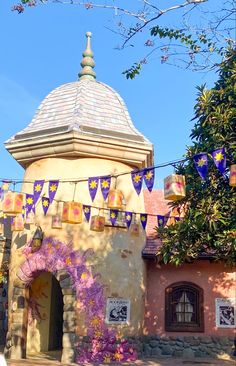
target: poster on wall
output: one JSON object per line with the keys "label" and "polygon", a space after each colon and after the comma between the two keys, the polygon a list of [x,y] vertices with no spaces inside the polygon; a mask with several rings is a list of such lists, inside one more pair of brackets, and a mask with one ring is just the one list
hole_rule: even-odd
{"label": "poster on wall", "polygon": [[109,298],[107,299],[106,308],[106,318],[105,320],[107,324],[129,324],[130,320],[130,300],[126,299],[116,298]]}
{"label": "poster on wall", "polygon": [[216,298],[216,326],[219,328],[235,328],[236,324],[236,300],[232,298]]}

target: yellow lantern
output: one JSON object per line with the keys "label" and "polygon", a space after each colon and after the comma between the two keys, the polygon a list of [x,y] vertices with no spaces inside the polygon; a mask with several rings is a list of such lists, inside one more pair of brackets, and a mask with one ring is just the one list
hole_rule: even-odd
{"label": "yellow lantern", "polygon": [[33,212],[31,212],[33,211],[29,212],[27,216],[26,215],[25,223],[28,224],[34,224],[35,222],[35,216]]}
{"label": "yellow lantern", "polygon": [[17,214],[15,218],[14,217],[11,225],[11,230],[14,231],[23,231],[24,229],[24,221],[22,215],[23,214]]}
{"label": "yellow lantern", "polygon": [[186,194],[185,183],[185,176],[181,175],[173,174],[164,179],[164,198],[167,200],[171,200],[175,201],[184,198]]}
{"label": "yellow lantern", "polygon": [[98,215],[94,215],[96,216],[92,216],[91,219],[90,230],[98,232],[100,232],[104,231],[105,223],[105,217]]}
{"label": "yellow lantern", "polygon": [[230,166],[230,171],[229,184],[230,186],[235,187],[236,185],[236,164],[234,164]]}
{"label": "yellow lantern", "polygon": [[108,196],[108,200],[107,207],[113,209],[121,209],[122,207],[123,197],[124,199],[123,193],[119,190],[115,188],[110,190]]}
{"label": "yellow lantern", "polygon": [[82,222],[82,204],[78,202],[71,201],[69,202],[65,202],[63,203],[62,222],[74,224],[77,224]]}
{"label": "yellow lantern", "polygon": [[54,215],[52,217],[52,222],[51,227],[55,229],[61,229],[62,227],[62,223],[61,216],[58,214]]}
{"label": "yellow lantern", "polygon": [[2,207],[3,212],[9,216],[14,216],[18,214],[22,213],[23,205],[23,201],[24,195],[21,193],[13,192],[9,191],[4,194],[4,198],[3,202]]}
{"label": "yellow lantern", "polygon": [[131,223],[130,228],[129,230],[132,236],[139,236],[140,230],[140,226],[139,224],[134,222],[135,223]]}

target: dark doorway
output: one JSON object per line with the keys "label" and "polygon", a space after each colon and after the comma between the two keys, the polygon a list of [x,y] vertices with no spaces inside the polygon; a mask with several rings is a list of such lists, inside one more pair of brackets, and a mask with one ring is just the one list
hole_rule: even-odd
{"label": "dark doorway", "polygon": [[48,349],[49,351],[62,349],[62,345],[63,325],[63,297],[60,285],[57,279],[53,276],[52,276],[51,299],[50,317],[49,338],[49,345]]}

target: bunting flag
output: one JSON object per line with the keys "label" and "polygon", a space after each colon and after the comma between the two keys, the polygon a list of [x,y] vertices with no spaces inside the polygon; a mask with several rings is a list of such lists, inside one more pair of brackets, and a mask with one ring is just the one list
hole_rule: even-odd
{"label": "bunting flag", "polygon": [[59,182],[59,180],[52,180],[54,181],[49,181],[49,188],[48,186],[49,190],[49,198],[50,204],[51,204],[54,198],[58,188]]}
{"label": "bunting flag", "polygon": [[157,219],[158,227],[163,227],[165,226],[168,219],[169,218],[163,215],[157,215]]}
{"label": "bunting flag", "polygon": [[5,192],[7,192],[9,189],[9,187],[11,183],[11,181],[4,181],[3,180],[2,185],[0,189],[0,200],[3,200]]}
{"label": "bunting flag", "polygon": [[87,222],[89,222],[91,213],[91,206],[85,205],[83,205],[83,212]]}
{"label": "bunting flag", "polygon": [[106,200],[110,189],[111,181],[111,177],[107,176],[108,177],[104,177],[100,178],[100,184],[101,190],[104,200]]}
{"label": "bunting flag", "polygon": [[212,156],[215,164],[219,171],[223,174],[224,174],[226,167],[226,157],[225,150],[224,148],[220,148],[212,152]]}
{"label": "bunting flag", "polygon": [[34,195],[32,194],[26,194],[26,199],[25,212],[27,217],[28,214],[32,209],[34,205]]}
{"label": "bunting flag", "polygon": [[208,159],[207,154],[203,153],[202,153],[195,155],[193,158],[195,166],[198,172],[198,173],[202,179],[202,180],[206,180],[207,175],[208,171]]}
{"label": "bunting flag", "polygon": [[111,209],[110,212],[110,220],[112,224],[112,226],[114,226],[117,220],[118,216],[118,210],[114,209]]}
{"label": "bunting flag", "polygon": [[139,171],[133,171],[135,172],[131,172],[131,177],[134,188],[135,189],[137,194],[139,195],[141,191],[142,187],[143,175],[144,172],[143,171],[137,172]]}
{"label": "bunting flag", "polygon": [[88,185],[89,191],[91,198],[92,202],[93,201],[96,195],[98,187],[99,178],[97,177],[91,177],[89,178],[88,179]]}
{"label": "bunting flag", "polygon": [[179,216],[175,216],[175,219],[176,221],[180,221],[180,217]]}
{"label": "bunting flag", "polygon": [[152,169],[145,169],[144,172],[143,176],[147,189],[151,192],[153,188],[155,176],[155,172],[154,168],[150,168]]}
{"label": "bunting flag", "polygon": [[44,180],[36,180],[34,183],[33,191],[34,199],[34,208],[41,194],[44,184]]}
{"label": "bunting flag", "polygon": [[44,215],[46,215],[50,204],[50,199],[46,197],[42,197],[42,205],[44,213]]}
{"label": "bunting flag", "polygon": [[128,228],[130,227],[132,220],[132,214],[133,216],[132,212],[130,212],[126,211],[125,214],[125,221]]}
{"label": "bunting flag", "polygon": [[147,216],[149,215],[145,214],[140,214],[140,219],[143,229],[145,230],[147,223]]}

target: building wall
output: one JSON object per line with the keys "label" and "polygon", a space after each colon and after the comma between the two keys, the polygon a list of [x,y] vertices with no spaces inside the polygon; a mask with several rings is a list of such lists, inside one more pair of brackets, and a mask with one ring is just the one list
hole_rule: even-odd
{"label": "building wall", "polygon": [[235,269],[225,267],[224,264],[218,263],[218,264],[207,261],[196,261],[191,264],[187,264],[177,267],[169,265],[156,266],[154,262],[147,262],[147,292],[145,318],[144,333],[146,335],[154,334],[164,336],[184,336],[193,335],[193,333],[185,332],[165,332],[165,289],[170,285],[176,282],[186,281],[194,283],[203,289],[204,293],[204,317],[205,329],[203,333],[194,333],[194,335],[205,336],[211,335],[224,336],[232,336],[236,330],[230,328],[217,328],[215,322],[215,298],[235,298],[236,292],[236,273]]}
{"label": "building wall", "polygon": [[30,318],[28,323],[27,340],[27,354],[34,354],[39,352],[48,350],[49,340],[50,311],[51,299],[51,293],[52,275],[46,272],[44,272],[34,279],[31,285],[31,296],[30,300],[32,301],[34,311],[39,313],[35,319]]}
{"label": "building wall", "polygon": [[[90,256],[94,274],[100,273],[100,282],[105,285],[105,296],[126,298],[131,300],[131,318],[130,325],[117,326],[121,335],[142,334],[145,293],[145,266],[140,254],[145,241],[145,236],[141,229],[140,237],[132,237],[127,229],[107,227],[104,232],[98,233],[91,231],[88,223],[84,222],[78,225],[64,224],[62,230],[51,229],[51,216],[62,209],[62,204],[53,203],[44,217],[40,200],[36,208],[37,221],[43,229],[45,236],[51,236],[67,243],[71,242],[74,250],[85,251],[91,247],[94,251],[94,255]],[[37,179],[68,179],[82,177],[96,176],[128,171],[133,168],[118,162],[92,158],[76,159],[48,158],[32,163],[26,170],[24,179],[33,181]],[[87,181],[78,183],[74,194],[75,185],[70,183],[60,183],[56,196],[56,200],[73,201],[73,195],[75,200],[85,204],[103,207],[103,198],[99,188],[95,199],[92,204],[89,194]],[[14,234],[13,238],[11,268],[10,297],[13,290],[13,284],[18,269],[25,259],[23,252],[24,246],[33,235],[35,229],[34,225],[26,226],[25,232]],[[124,192],[126,203],[125,209],[137,212],[145,212],[142,194],[137,195],[132,185],[130,175],[125,175],[117,179],[117,188]],[[82,336],[86,334],[86,328],[83,323],[82,315],[78,321],[78,328]],[[21,190],[26,193],[32,193],[34,184],[24,183]],[[48,196],[48,182],[43,189],[43,195]],[[93,209],[92,215],[97,214],[99,210]]]}

